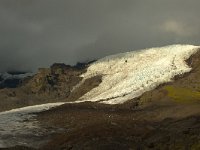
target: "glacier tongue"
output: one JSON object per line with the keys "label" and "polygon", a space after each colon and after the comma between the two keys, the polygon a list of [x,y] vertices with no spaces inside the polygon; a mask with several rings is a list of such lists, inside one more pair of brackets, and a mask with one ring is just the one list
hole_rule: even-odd
{"label": "glacier tongue", "polygon": [[93,89],[80,98],[77,102],[84,101],[93,101],[105,103],[110,104],[118,104],[139,96],[145,92],[154,88],[163,83],[171,81],[174,76],[185,73],[190,71],[192,69],[186,64],[185,60],[198,51],[200,47],[191,45],[173,45],[169,46],[164,47],[147,49],[118,54],[105,57],[92,64],[89,67],[86,73],[82,75],[85,80],[89,78],[98,75],[103,75],[102,83],[97,87]]}
{"label": "glacier tongue", "polygon": [[36,115],[35,113],[44,111],[57,106],[64,104],[63,102],[58,102],[60,103],[49,103],[40,105],[30,106],[25,107],[11,110],[2,112],[0,112],[0,149],[2,148],[11,147],[17,145],[22,145],[30,147],[36,147],[41,145],[39,144],[44,144],[43,142],[47,139],[41,139],[46,133],[45,134],[46,131],[40,127],[36,119],[34,118]]}

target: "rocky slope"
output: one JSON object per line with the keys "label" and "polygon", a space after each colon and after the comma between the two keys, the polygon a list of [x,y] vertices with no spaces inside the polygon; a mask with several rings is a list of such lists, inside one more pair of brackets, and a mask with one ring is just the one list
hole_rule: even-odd
{"label": "rocky slope", "polygon": [[19,88],[0,90],[0,96],[1,100],[0,111],[26,106],[45,103],[60,101],[72,102],[77,101],[81,102],[86,101],[93,101],[111,104],[115,104],[122,103],[139,96],[145,92],[151,90],[164,83],[170,82],[173,77],[177,75],[189,72],[191,69],[185,62],[190,56],[198,50],[198,47],[190,45],[173,45],[160,48],[155,48],[119,54],[107,57],[99,60],[91,64],[92,65],[80,63],[75,66],[71,66],[63,64],[55,64],[48,68],[43,68],[39,69],[38,73],[31,77],[25,79]]}
{"label": "rocky slope", "polygon": [[[98,89],[105,80],[104,74],[99,73],[93,74],[90,69],[89,75],[86,71],[87,66],[79,72],[82,77],[77,84],[77,81],[68,95],[59,94],[64,101],[72,101],[77,100],[80,102],[72,103],[68,103],[53,109],[39,113],[36,119],[37,119],[41,128],[50,132],[53,128],[56,132],[50,135],[51,137],[48,143],[44,144],[40,149],[70,149],[142,149],[167,149],[191,149],[198,150],[200,147],[200,135],[199,137],[200,118],[200,52],[197,47],[197,51],[193,53],[190,57],[185,57],[183,65],[186,60],[187,66],[183,66],[187,69],[191,67],[192,69],[181,74],[177,73],[173,74],[173,79],[169,82],[165,82],[153,89],[144,91],[144,93],[138,97],[130,96],[123,104],[109,105],[101,102],[106,100],[111,101],[110,97],[97,102],[89,102],[87,98],[85,103],[83,97],[92,98],[96,100],[98,98],[94,89]],[[45,97],[54,97],[56,93],[51,94],[51,89],[55,86],[49,86],[48,79],[41,80],[45,88],[35,88],[37,84],[33,84],[35,82],[34,77],[25,84],[30,89],[34,91],[30,92],[39,96],[48,95]],[[172,68],[176,67],[180,67],[180,65],[172,65]],[[175,63],[173,57],[169,62]],[[45,73],[45,77],[49,76]],[[105,88],[105,92],[109,89]],[[53,82],[57,85],[58,82]],[[127,63],[125,60],[123,63]],[[129,86],[125,86],[127,89]],[[33,87],[29,85],[34,85]]]}
{"label": "rocky slope", "polygon": [[89,90],[98,85],[101,81],[101,76],[97,76],[86,80],[82,86],[85,88],[74,88],[83,78],[79,76],[86,71],[88,64],[79,63],[75,66],[71,66],[63,64],[54,64],[49,68],[40,68],[36,74],[30,77],[24,78],[20,83],[17,88],[6,88],[0,89],[0,111],[3,111],[16,108],[33,105],[53,102],[68,101],[72,101],[80,97],[84,94]]}
{"label": "rocky slope", "polygon": [[137,98],[135,98],[122,104],[114,105],[109,105],[98,103],[93,103],[89,102],[73,104],[67,104],[43,113],[38,116],[38,120],[41,122],[41,126],[63,128],[67,129],[61,134],[56,135],[48,144],[41,149],[51,149],[51,147],[55,147],[57,149],[143,149],[149,149],[147,150],[155,149],[164,150],[171,149],[176,150],[189,149],[198,150],[200,147],[200,138],[199,134],[200,120],[200,73],[200,52],[198,51],[187,60],[188,65],[194,69],[189,73],[175,76],[173,82],[163,84],[153,90],[145,92],[144,94]]}

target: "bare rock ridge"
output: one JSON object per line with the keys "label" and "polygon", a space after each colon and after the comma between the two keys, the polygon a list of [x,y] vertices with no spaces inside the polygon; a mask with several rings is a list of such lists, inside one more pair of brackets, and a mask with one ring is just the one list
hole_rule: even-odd
{"label": "bare rock ridge", "polygon": [[50,68],[44,69],[41,68],[36,75],[25,84],[25,86],[29,88],[32,93],[35,94],[42,95],[51,96],[55,98],[60,97],[64,97],[62,98],[69,96],[70,92],[70,91],[74,85],[76,85],[81,79],[79,76],[86,70],[82,69],[77,69],[73,67],[63,64],[53,64]]}
{"label": "bare rock ridge", "polygon": [[101,81],[101,76],[94,77],[85,81],[82,86],[85,88],[80,88],[80,87],[73,91],[74,86],[76,86],[83,78],[79,76],[85,72],[86,72],[88,64],[92,63],[90,62],[88,63],[79,63],[78,62],[76,66],[72,66],[58,63],[53,64],[50,68],[40,68],[36,74],[30,77],[25,78],[21,81],[19,86],[15,88],[5,88],[0,90],[0,99],[1,97],[0,106],[0,111],[32,105],[47,103],[51,102],[66,101],[73,101],[80,97],[91,89],[98,85]]}
{"label": "bare rock ridge", "polygon": [[[79,63],[75,66],[71,66],[63,64],[54,64],[49,68],[40,68],[37,74],[22,81],[22,83],[20,87],[12,89],[4,89],[0,90],[1,106],[0,111],[21,107],[38,104],[61,101],[70,102],[77,101],[82,102],[86,101],[101,102],[108,104],[114,104],[123,103],[130,99],[137,97],[146,91],[150,91],[159,85],[170,81],[172,77],[190,72],[190,68],[185,64],[184,59],[189,57],[189,56],[197,51],[198,46],[186,45],[174,45],[158,48],[136,51],[109,56],[99,60],[89,65],[92,62],[86,63]],[[188,63],[193,63],[189,58]]]}

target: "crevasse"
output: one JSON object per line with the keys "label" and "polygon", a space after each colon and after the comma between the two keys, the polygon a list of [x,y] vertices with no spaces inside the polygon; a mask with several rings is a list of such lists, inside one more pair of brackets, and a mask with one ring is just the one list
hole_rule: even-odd
{"label": "crevasse", "polygon": [[173,45],[169,46],[139,50],[130,52],[122,53],[105,57],[90,65],[86,73],[82,75],[84,80],[97,75],[103,75],[102,83],[97,87],[93,89],[80,98],[77,102],[84,101],[93,101],[105,103],[110,104],[118,104],[139,96],[145,92],[153,89],[159,85],[163,83],[171,81],[174,76],[185,73],[190,71],[192,69],[186,64],[185,60],[198,51],[200,47],[191,45]]}

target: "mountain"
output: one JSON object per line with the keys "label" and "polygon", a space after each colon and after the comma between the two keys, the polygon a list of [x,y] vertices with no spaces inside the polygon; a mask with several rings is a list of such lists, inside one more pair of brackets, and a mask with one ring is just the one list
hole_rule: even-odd
{"label": "mountain", "polygon": [[6,82],[5,81],[9,80],[10,82],[14,84],[13,80],[17,80],[21,84],[16,84],[17,88],[5,88],[5,85],[0,91],[0,111],[27,106],[46,103],[50,102],[65,101],[64,99],[68,97],[70,97],[69,96],[71,92],[70,92],[75,85],[78,84],[81,79],[81,77],[79,77],[82,73],[86,71],[86,68],[84,64],[79,64],[75,66],[71,66],[63,64],[61,64],[55,63],[57,64],[53,64],[50,68],[40,68],[37,73],[31,76],[25,78],[20,76],[20,79],[17,74],[14,76],[9,74],[3,75],[5,76],[3,82],[2,80],[2,84]]}
{"label": "mountain", "polygon": [[[26,106],[59,101],[98,101],[102,103],[113,104],[121,103],[139,96],[145,92],[151,90],[164,83],[170,82],[175,76],[189,72],[191,68],[187,66],[185,61],[198,50],[198,47],[190,45],[173,45],[160,48],[154,48],[137,51],[128,52],[106,57],[95,62],[83,63],[79,63],[75,66],[71,66],[63,64],[54,64],[49,68],[40,68],[36,74],[31,77],[20,80],[20,87],[13,89],[4,89],[0,91],[0,96],[1,100],[0,110],[7,110],[11,108],[16,108]],[[11,83],[16,83],[13,81],[19,82],[18,76],[9,75],[12,77]]]}
{"label": "mountain", "polygon": [[0,73],[0,89],[7,88],[15,88],[19,86],[21,84],[23,79],[29,77],[33,75],[33,73],[26,72],[14,71],[10,71],[6,72]]}
{"label": "mountain", "polygon": [[[70,66],[63,64],[55,64],[48,68],[41,69],[33,76],[24,80],[20,87],[12,89],[3,89],[0,91],[1,103],[1,111],[20,107],[29,106],[24,108],[8,111],[0,113],[0,118],[10,118],[6,124],[13,124],[13,120],[18,125],[17,128],[12,125],[8,128],[13,131],[18,131],[11,133],[5,133],[0,127],[0,134],[7,138],[0,137],[0,145],[4,140],[3,144],[11,142],[10,146],[20,145],[25,146],[30,146],[42,149],[75,149],[178,149],[200,149],[200,139],[199,141],[200,125],[200,47],[189,45],[173,45],[164,47],[147,49],[112,55],[90,63],[83,64],[76,66]],[[63,103],[63,105],[47,110],[48,106],[54,107]],[[3,126],[3,121],[0,120],[0,125]],[[36,144],[41,138],[40,143]],[[26,138],[31,136],[33,138]]]}

